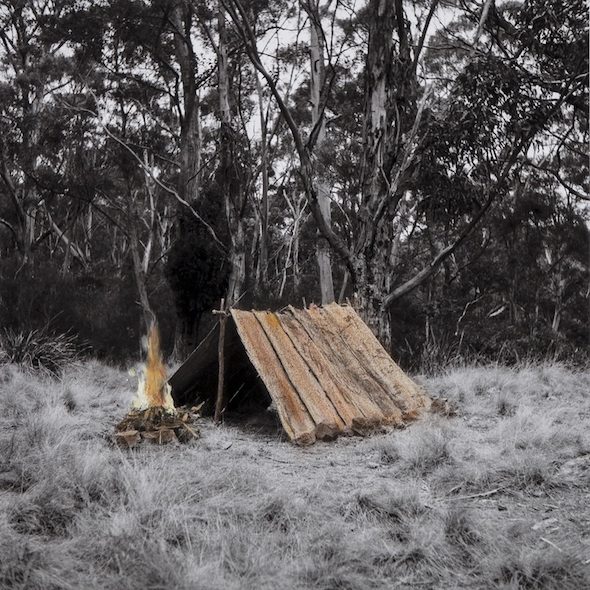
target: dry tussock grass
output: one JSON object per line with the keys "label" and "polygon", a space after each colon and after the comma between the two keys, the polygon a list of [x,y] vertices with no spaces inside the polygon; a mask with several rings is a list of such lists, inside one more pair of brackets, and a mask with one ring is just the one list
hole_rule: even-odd
{"label": "dry tussock grass", "polygon": [[38,589],[236,589],[241,588],[332,589],[369,589],[419,586],[435,588],[536,588],[575,589],[589,586],[590,524],[590,374],[555,365],[506,369],[497,367],[457,369],[425,381],[431,393],[449,398],[460,410],[456,418],[429,416],[407,428],[366,439],[346,438],[304,449],[292,447],[278,432],[272,436],[232,427],[203,426],[203,439],[181,448],[148,447],[125,454],[108,441],[114,425],[128,407],[135,386],[123,372],[95,363],[66,372],[60,381],[27,374],[8,366],[0,377],[0,588]]}

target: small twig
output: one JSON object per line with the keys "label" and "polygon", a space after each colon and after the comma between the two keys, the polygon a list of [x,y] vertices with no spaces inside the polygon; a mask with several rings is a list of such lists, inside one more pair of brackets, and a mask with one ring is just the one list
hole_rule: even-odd
{"label": "small twig", "polygon": [[[245,386],[245,383],[242,383],[237,390],[230,399],[227,404],[228,406],[235,398]],[[224,410],[222,411],[225,411],[225,407]]]}
{"label": "small twig", "polygon": [[199,438],[199,435],[189,426],[185,423],[183,423],[183,425],[186,429],[193,437],[194,439]]}
{"label": "small twig", "polygon": [[205,403],[205,401],[204,401],[195,406],[191,407],[190,409],[191,413],[196,414],[199,412],[204,405]]}
{"label": "small twig", "polygon": [[279,463],[288,465],[292,465],[293,464],[291,461],[287,461],[270,457],[266,457],[268,460]]}
{"label": "small twig", "polygon": [[549,540],[544,537],[540,537],[540,541],[541,540],[558,550],[558,551],[563,553],[563,550],[556,545],[556,544]]}
{"label": "small twig", "polygon": [[447,499],[452,500],[462,500],[478,498],[483,497],[487,497],[495,494],[499,492],[505,488],[501,487],[486,492],[465,496],[460,496],[449,498]]}

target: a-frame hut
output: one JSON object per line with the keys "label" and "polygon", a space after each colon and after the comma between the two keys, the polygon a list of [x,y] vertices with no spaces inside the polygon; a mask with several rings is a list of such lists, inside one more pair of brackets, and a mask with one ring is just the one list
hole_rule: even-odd
{"label": "a-frame hut", "polygon": [[[429,396],[399,368],[351,306],[331,304],[326,306],[303,309],[288,308],[280,312],[231,310],[224,344],[226,394],[224,398],[229,403],[237,402],[254,390],[252,397],[266,397],[267,403],[273,401],[284,429],[291,440],[299,444],[311,444],[316,440],[352,432],[364,433],[379,425],[400,425],[419,416],[430,404]],[[213,402],[217,392],[219,330],[214,329],[169,380],[176,405],[200,400]]]}

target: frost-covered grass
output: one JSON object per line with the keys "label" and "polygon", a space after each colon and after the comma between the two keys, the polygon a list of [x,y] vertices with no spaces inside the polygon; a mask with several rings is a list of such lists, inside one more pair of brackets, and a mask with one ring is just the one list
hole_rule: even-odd
{"label": "frost-covered grass", "polygon": [[135,385],[126,374],[94,362],[65,373],[61,379],[36,378],[13,367],[1,367],[0,380],[0,588],[53,589],[103,588],[108,589],[357,589],[409,587],[438,588],[537,588],[574,589],[590,587],[590,374],[555,365],[502,368],[463,368],[423,380],[431,394],[448,398],[459,409],[457,417],[428,416],[409,427],[363,439],[352,437],[307,448],[295,448],[276,433],[202,423],[203,438],[186,447],[147,447],[124,453],[109,443],[113,425],[127,410]]}

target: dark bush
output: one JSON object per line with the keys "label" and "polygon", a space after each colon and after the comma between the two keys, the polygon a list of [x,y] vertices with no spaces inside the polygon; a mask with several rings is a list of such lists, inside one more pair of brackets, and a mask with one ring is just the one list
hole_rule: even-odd
{"label": "dark bush", "polygon": [[40,371],[59,376],[67,365],[71,364],[79,359],[83,349],[74,335],[66,333],[51,334],[46,329],[23,332],[18,332],[11,329],[5,329],[0,335],[0,363],[16,364],[28,370]]}

